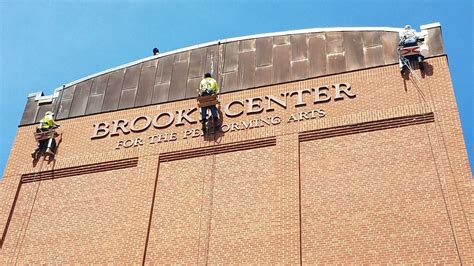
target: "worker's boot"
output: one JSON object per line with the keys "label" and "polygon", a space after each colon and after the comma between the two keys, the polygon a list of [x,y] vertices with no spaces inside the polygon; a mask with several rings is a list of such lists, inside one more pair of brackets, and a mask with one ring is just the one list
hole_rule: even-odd
{"label": "worker's boot", "polygon": [[49,155],[54,156],[55,154],[52,150],[51,148],[46,148],[48,149],[44,152]]}
{"label": "worker's boot", "polygon": [[404,66],[403,66],[401,70],[401,71],[402,78],[403,76],[406,80],[409,76],[409,71],[408,67]]}
{"label": "worker's boot", "polygon": [[419,57],[418,60],[419,68],[421,73],[425,73],[425,68],[423,60],[423,58]]}
{"label": "worker's boot", "polygon": [[38,153],[38,149],[36,149],[32,152],[31,153],[32,158],[36,159]]}

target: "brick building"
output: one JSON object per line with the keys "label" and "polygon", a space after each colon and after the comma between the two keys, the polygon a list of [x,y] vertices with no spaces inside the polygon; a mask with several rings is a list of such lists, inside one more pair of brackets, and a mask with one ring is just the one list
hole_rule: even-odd
{"label": "brick building", "polygon": [[[258,35],[212,42],[150,57],[75,81],[47,96],[37,92],[29,96],[12,151],[0,184],[0,264],[99,264],[184,263],[189,264],[306,263],[427,263],[474,264],[474,190],[439,24],[421,26],[428,33],[426,41],[430,48],[422,74],[415,65],[415,75],[401,76],[398,64],[398,28],[350,28],[316,29]],[[220,133],[202,135],[195,96],[202,74],[211,72],[221,85],[220,108],[223,126]],[[35,125],[47,110],[54,110],[60,125],[57,156],[32,160],[30,152],[36,146],[32,135]]]}

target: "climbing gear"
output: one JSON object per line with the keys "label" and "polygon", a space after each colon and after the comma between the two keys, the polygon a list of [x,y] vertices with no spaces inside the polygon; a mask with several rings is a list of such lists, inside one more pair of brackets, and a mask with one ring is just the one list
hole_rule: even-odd
{"label": "climbing gear", "polygon": [[54,156],[56,154],[51,150],[52,149],[48,147],[45,152],[45,154]]}
{"label": "climbing gear", "polygon": [[408,74],[407,71],[411,74],[418,83],[420,79],[415,72],[411,62],[416,61],[418,62],[420,70],[423,74],[424,70],[424,66],[423,64],[424,56],[428,55],[428,46],[424,43],[425,39],[425,34],[421,33],[417,33],[416,30],[412,29],[410,25],[406,25],[404,29],[400,34],[400,38],[398,47],[397,52],[398,52],[400,69],[402,75]]}
{"label": "climbing gear", "polygon": [[[402,58],[400,59],[402,62],[403,66],[401,70],[402,75],[407,75],[406,70],[410,72],[408,73],[411,73],[416,83],[420,83],[421,82],[421,78],[417,75],[415,71],[412,67],[409,60],[406,58]],[[420,64],[420,70],[421,68],[421,62]]]}
{"label": "climbing gear", "polygon": [[219,104],[220,102],[217,95],[213,94],[215,95],[205,95],[197,97],[198,107],[207,107]]}
{"label": "climbing gear", "polygon": [[54,130],[57,128],[52,128],[48,130],[37,130],[34,134],[34,136],[37,142],[48,139],[53,138],[58,136],[58,133]]}
{"label": "climbing gear", "polygon": [[43,153],[47,155],[53,156],[55,155],[54,151],[53,142],[55,138],[59,136],[59,135],[56,131],[57,126],[54,127],[49,129],[37,129],[35,133],[34,134],[35,139],[37,142],[37,148],[31,153],[32,159],[36,159],[43,154]]}

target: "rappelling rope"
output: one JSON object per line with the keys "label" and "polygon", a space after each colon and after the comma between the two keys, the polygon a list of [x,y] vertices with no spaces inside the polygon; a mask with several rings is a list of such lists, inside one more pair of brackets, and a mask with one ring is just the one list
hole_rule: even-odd
{"label": "rappelling rope", "polygon": [[[217,138],[218,140],[218,131],[216,131],[216,125],[214,122],[213,137],[213,141],[212,145],[213,147],[211,153],[212,159],[212,163],[210,181],[210,185],[209,208],[209,216],[207,232],[206,254],[205,261],[205,265],[208,265],[209,251],[211,233],[212,223],[213,206],[214,188],[215,183],[216,161],[216,146],[218,143]],[[219,74],[220,42],[218,42],[217,49],[217,57],[216,78],[219,82]]]}
{"label": "rappelling rope", "polygon": [[[434,162],[439,184],[445,207],[451,227],[452,232],[458,257],[462,263],[459,249],[458,247],[456,234],[454,230],[454,224],[452,221],[452,215],[450,210],[452,209],[452,205],[449,199],[445,194],[445,192],[443,189],[443,182],[438,168],[438,164],[435,158],[435,153],[427,124],[425,124],[426,134],[427,132],[430,148]],[[437,115],[436,105],[432,94],[432,90],[429,81],[423,82],[417,75],[411,66],[409,60],[401,56],[400,58],[403,64],[407,66],[414,79],[413,85],[417,90],[421,99],[425,103],[427,103],[423,92],[420,87],[424,87],[424,83],[427,83],[427,88],[429,92],[432,104],[433,112]],[[435,134],[439,140],[438,131],[441,133],[441,138],[448,161],[449,167],[452,175],[454,175],[446,145],[446,143],[440,124],[435,122],[435,127],[439,129],[437,130],[435,129]],[[455,180],[454,181],[458,195],[459,197],[459,192],[457,189],[457,184]],[[467,223],[467,219],[464,213],[464,218]],[[469,233],[472,240],[472,235],[470,231]],[[447,191],[447,181],[445,184]]]}
{"label": "rappelling rope", "polygon": [[[10,265],[14,264],[15,265],[17,264],[19,253],[20,255],[21,248],[27,229],[34,205],[34,201],[36,200],[36,196],[39,189],[40,184],[37,179],[41,173],[44,163],[44,156],[42,156],[39,169],[38,170],[33,177],[32,183],[34,184],[38,183],[36,187],[36,191],[33,187],[32,194],[28,195],[28,199],[26,203],[25,212],[22,223],[15,241],[15,246],[9,258],[8,263]],[[21,234],[25,226],[23,237]],[[30,210],[30,203],[33,203]],[[15,253],[17,253],[18,248],[18,253],[15,258]],[[16,261],[13,263],[13,259]],[[22,180],[19,181],[22,182]],[[26,221],[26,226],[25,224]]]}
{"label": "rappelling rope", "polygon": [[[206,254],[205,261],[205,265],[208,265],[209,251],[211,233],[212,221],[213,208],[214,186],[215,182],[216,162],[216,145],[218,144],[217,139],[216,125],[214,122],[213,137],[213,141],[212,145],[213,147],[211,153],[212,159],[212,163],[210,179],[210,185],[209,208],[209,216],[207,232]],[[217,57],[216,78],[219,82],[219,74],[220,42],[218,42],[217,49]]]}
{"label": "rappelling rope", "polygon": [[416,82],[421,83],[421,79],[416,73],[412,67],[409,59],[408,59],[400,54],[400,50],[398,48],[397,50],[397,54],[398,52],[399,59],[402,63],[402,65],[406,66],[414,78]]}
{"label": "rappelling rope", "polygon": [[[215,149],[217,142],[217,132],[215,132],[215,123],[214,125],[213,141],[212,145],[213,147],[210,152],[205,155],[207,156],[212,156],[212,165],[210,174],[209,203],[209,208],[208,213],[209,215],[207,227],[207,241],[204,248],[205,256],[205,265],[208,265],[209,250],[211,231],[212,216],[213,200],[214,182],[215,178],[216,154]],[[201,236],[202,224],[202,212],[204,204],[205,199],[204,192],[205,192],[206,170],[207,167],[205,165],[203,173],[203,183],[201,191],[202,195],[201,204],[201,216],[199,228],[199,237]],[[216,81],[219,83],[220,43],[218,41],[217,47],[216,74],[215,72]],[[212,52],[211,55],[211,68],[210,72],[213,77],[214,75],[214,62]],[[198,254],[196,259],[197,263],[195,264],[199,264],[199,260],[201,248],[201,245],[199,245],[198,250]]]}
{"label": "rappelling rope", "polygon": [[[32,181],[33,185],[37,183],[35,190],[34,187],[30,195],[28,195],[28,199],[26,203],[25,212],[22,223],[17,235],[14,248],[8,261],[8,265],[17,264],[23,242],[26,235],[27,230],[29,222],[31,218],[32,213],[37,194],[39,190],[40,184],[42,182],[37,182],[40,174],[44,165],[45,157],[42,153],[40,160],[39,168],[34,175]],[[56,111],[53,104],[51,104],[51,112],[57,113],[59,111],[62,97],[66,86],[63,84],[56,106]],[[50,145],[50,143],[55,136],[54,130],[51,130],[50,134],[52,134],[48,140],[47,149]],[[22,234],[24,228],[24,232],[22,236]],[[13,259],[16,261],[13,263]],[[31,207],[29,206],[31,202]],[[22,180],[19,181],[22,182]]]}
{"label": "rappelling rope", "polygon": [[[441,136],[441,140],[443,147],[445,153],[448,161],[449,170],[453,179],[456,190],[457,196],[460,200],[461,197],[460,197],[458,188],[454,173],[452,166],[450,157],[447,148],[446,140],[445,139],[442,128],[440,124],[435,122],[435,125],[438,129],[435,134],[438,135],[438,130],[439,130]],[[434,113],[437,113],[436,104],[433,97],[432,90],[429,80],[426,81],[429,91]],[[451,204],[449,198],[445,196],[445,193],[441,190],[446,206],[446,210],[451,224],[450,212],[449,214],[448,207],[451,209]],[[460,262],[462,263],[460,254],[456,240],[455,242]],[[454,239],[457,239],[456,235],[454,231],[454,222],[451,225],[453,231],[453,235]],[[466,224],[468,224],[466,214],[467,213],[463,212],[463,216]],[[473,240],[472,234],[468,226],[467,228],[470,236],[471,240]],[[442,190],[442,181],[439,176],[439,183]],[[463,204],[461,200],[460,201],[461,207],[464,210]],[[446,191],[448,191],[447,182],[445,183]]]}
{"label": "rappelling rope", "polygon": [[213,140],[212,159],[212,163],[210,181],[210,187],[209,208],[209,218],[207,232],[206,254],[205,266],[206,265],[208,265],[209,251],[211,233],[212,221],[213,207],[214,187],[215,183],[216,161],[216,150],[215,152],[217,142],[216,135],[216,133],[214,133]]}

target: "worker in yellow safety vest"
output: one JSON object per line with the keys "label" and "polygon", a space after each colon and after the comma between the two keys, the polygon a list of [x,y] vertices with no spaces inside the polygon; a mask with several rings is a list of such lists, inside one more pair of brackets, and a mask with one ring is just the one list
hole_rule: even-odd
{"label": "worker in yellow safety vest", "polygon": [[[215,95],[219,92],[219,88],[216,80],[212,78],[211,74],[207,72],[204,76],[204,77],[200,83],[200,86],[198,92],[199,96],[204,96]],[[202,129],[205,133],[206,132],[207,110],[208,108],[209,110],[210,108],[212,117],[215,123],[215,128],[218,129],[220,128],[220,125],[218,121],[218,111],[216,106],[212,104],[212,106],[205,107],[201,107]]]}
{"label": "worker in yellow safety vest", "polygon": [[[30,154],[34,157],[36,157],[39,153],[39,152],[43,151],[46,149],[45,153],[50,155],[54,155],[56,153],[54,153],[56,146],[56,142],[54,138],[54,134],[48,139],[44,139],[39,141],[37,146],[35,150]],[[45,116],[41,119],[39,124],[36,130],[37,133],[46,132],[56,128],[60,126],[54,121],[54,113],[50,111],[45,112]]]}

